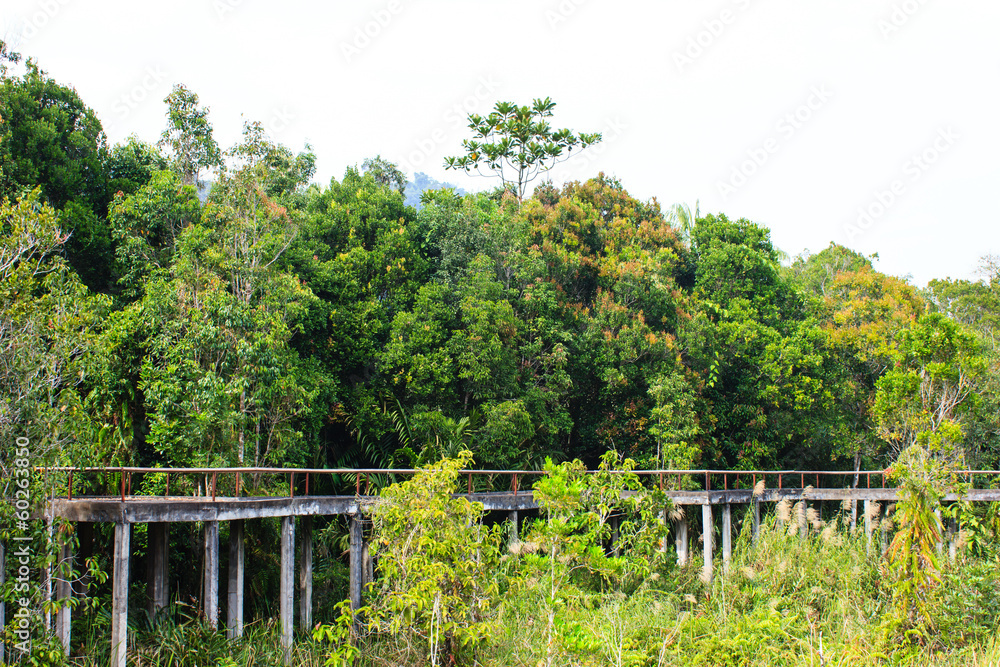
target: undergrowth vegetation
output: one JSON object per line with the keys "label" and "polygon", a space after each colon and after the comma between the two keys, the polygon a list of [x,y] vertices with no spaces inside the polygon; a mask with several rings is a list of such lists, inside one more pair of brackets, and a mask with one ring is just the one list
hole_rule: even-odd
{"label": "undergrowth vegetation", "polygon": [[[996,533],[980,527],[996,524],[997,506],[972,510],[980,520],[963,524],[955,557],[934,557],[934,572],[898,538],[889,551],[892,534],[906,536],[907,522],[934,509],[911,506],[872,507],[873,533],[869,542],[861,520],[854,526],[850,503],[825,509],[781,501],[753,536],[748,513],[736,537],[731,562],[707,583],[697,557],[680,567],[672,549],[664,549],[665,522],[657,519],[668,502],[657,493],[643,490],[625,462],[612,452],[590,476],[577,464],[548,465],[549,475],[536,493],[542,508],[538,519],[496,552],[496,562],[477,562],[489,570],[496,597],[481,607],[477,636],[461,655],[425,652],[413,662],[400,661],[400,632],[386,633],[359,615],[358,632],[316,633],[333,646],[329,664],[383,665],[416,664],[674,666],[678,665],[1000,665],[1000,560],[995,547],[972,554],[969,542],[996,544]],[[924,571],[915,579],[905,573],[915,563]],[[464,530],[464,525],[441,525],[442,531]],[[338,642],[351,644],[350,653],[338,652]],[[927,613],[916,619],[910,607],[918,606]],[[611,543],[612,526],[617,526],[618,543]],[[794,518],[804,517],[806,534]],[[491,538],[504,539],[499,530]]]}

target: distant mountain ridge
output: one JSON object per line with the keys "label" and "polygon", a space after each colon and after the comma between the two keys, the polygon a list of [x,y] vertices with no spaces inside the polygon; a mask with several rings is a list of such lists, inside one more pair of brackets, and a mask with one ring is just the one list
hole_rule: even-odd
{"label": "distant mountain ridge", "polygon": [[460,195],[465,195],[467,191],[450,183],[444,183],[436,180],[421,172],[416,172],[412,181],[407,182],[404,193],[405,204],[414,206],[418,211],[421,207],[420,199],[423,192],[429,190],[435,190],[445,188],[450,188]]}

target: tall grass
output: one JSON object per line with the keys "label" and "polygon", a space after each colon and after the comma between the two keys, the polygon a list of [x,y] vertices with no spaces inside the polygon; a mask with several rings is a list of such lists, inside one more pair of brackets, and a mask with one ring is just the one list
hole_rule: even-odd
{"label": "tall grass", "polygon": [[[534,550],[529,542],[511,544],[492,573],[500,592],[486,642],[468,665],[534,667],[552,658],[555,665],[635,667],[701,666],[742,667],[884,665],[1000,667],[1000,563],[995,552],[973,554],[961,548],[956,560],[941,558],[941,583],[926,602],[933,615],[934,641],[921,644],[901,641],[885,629],[893,607],[892,574],[882,556],[877,522],[870,552],[863,528],[851,531],[849,506],[825,518],[808,509],[781,502],[762,522],[756,541],[751,536],[748,516],[735,542],[728,575],[717,562],[711,585],[701,581],[700,555],[691,553],[688,567],[678,567],[672,549],[662,555],[651,575],[633,589],[623,590],[592,574],[567,579],[556,595],[557,618],[554,639],[548,630],[551,591],[538,567],[528,563]],[[193,614],[175,609],[173,615],[134,632],[135,665],[178,667],[210,665],[282,666],[279,629],[275,622],[250,623],[242,641],[227,642],[223,631],[211,632]],[[400,649],[406,638],[371,635],[361,641],[357,665],[401,666],[409,653]],[[298,637],[292,665],[323,666],[327,648],[305,637]],[[90,658],[71,661],[80,667],[106,667],[107,655],[98,651]],[[807,536],[800,535],[800,510],[807,520]],[[90,646],[101,644],[98,619]]]}

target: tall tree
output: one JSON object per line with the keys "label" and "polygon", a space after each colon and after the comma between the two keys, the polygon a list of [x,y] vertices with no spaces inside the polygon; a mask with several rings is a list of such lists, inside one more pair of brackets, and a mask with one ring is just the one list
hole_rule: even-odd
{"label": "tall tree", "polygon": [[218,145],[213,137],[212,125],[208,120],[209,108],[198,106],[199,96],[182,84],[175,84],[172,91],[164,100],[168,107],[167,114],[167,127],[162,133],[159,145],[165,147],[170,151],[174,167],[181,177],[184,184],[200,186],[200,174],[204,169],[221,166],[222,156]]}
{"label": "tall tree", "polygon": [[582,150],[600,141],[601,133],[574,133],[568,129],[553,130],[547,119],[552,117],[555,104],[550,98],[536,98],[531,105],[522,106],[509,102],[497,102],[493,112],[484,117],[477,114],[469,114],[469,127],[473,132],[473,139],[462,140],[466,155],[445,158],[445,169],[461,169],[470,174],[474,169],[480,176],[484,167],[500,178],[504,188],[510,190],[520,199],[524,198],[528,184],[558,163],[569,158],[574,149]]}
{"label": "tall tree", "polygon": [[113,251],[109,230],[105,219],[108,197],[104,160],[107,152],[105,135],[96,114],[85,105],[74,89],[57,83],[29,59],[22,77],[4,77],[0,86],[0,151],[0,195],[13,199],[39,187],[45,201],[58,211],[63,229],[71,234],[65,248],[70,264],[90,286],[105,288],[112,279]]}

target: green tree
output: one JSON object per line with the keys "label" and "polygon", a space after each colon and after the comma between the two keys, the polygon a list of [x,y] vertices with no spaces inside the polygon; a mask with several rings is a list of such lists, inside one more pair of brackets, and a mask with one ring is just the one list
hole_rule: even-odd
{"label": "green tree", "polygon": [[133,135],[123,144],[115,144],[105,162],[105,168],[109,181],[109,191],[113,194],[120,192],[126,195],[130,195],[150,181],[156,171],[168,169],[168,163],[155,146],[142,141]]}
{"label": "green tree", "polygon": [[22,77],[4,77],[0,83],[0,142],[0,196],[13,199],[39,187],[44,200],[59,212],[62,228],[71,234],[64,248],[70,264],[88,285],[103,289],[112,281],[113,251],[109,230],[105,218],[108,194],[104,165],[107,150],[105,136],[100,122],[93,110],[87,107],[73,88],[57,83],[29,59]]}
{"label": "green tree", "polygon": [[936,449],[951,460],[964,460],[964,452],[956,451],[961,444],[963,416],[970,404],[976,401],[976,381],[985,371],[985,363],[975,337],[960,325],[937,312],[921,316],[914,325],[900,333],[899,356],[897,366],[879,378],[873,411],[878,420],[878,435],[887,442],[894,453],[900,453],[916,444],[926,445],[931,439],[947,443],[949,450],[941,443]]}
{"label": "green tree", "polygon": [[87,387],[83,380],[93,373],[97,330],[110,305],[106,297],[92,295],[58,254],[69,236],[61,229],[56,211],[42,201],[41,193],[37,189],[13,203],[0,199],[0,389],[0,440],[12,452],[15,438],[24,435],[30,439],[32,460],[35,465],[76,463],[83,447],[98,436],[82,402]]}
{"label": "green tree", "polygon": [[568,129],[553,130],[547,119],[552,116],[555,103],[548,98],[536,98],[531,105],[520,106],[510,102],[497,102],[492,113],[484,117],[474,113],[469,115],[469,128],[473,131],[474,139],[463,140],[464,156],[445,158],[445,169],[461,169],[470,174],[474,169],[481,176],[483,167],[500,177],[504,188],[513,192],[519,200],[524,198],[528,184],[558,163],[569,158],[574,149],[582,150],[600,141],[601,134],[574,133]]}
{"label": "green tree", "polygon": [[379,155],[374,158],[369,158],[364,161],[362,165],[363,172],[371,175],[377,183],[395,190],[402,196],[405,192],[407,181],[405,174],[398,169],[397,165],[389,161],[385,160]]}
{"label": "green tree", "polygon": [[179,176],[170,171],[155,171],[131,194],[126,195],[119,190],[109,208],[109,220],[116,244],[116,253],[121,269],[120,284],[126,297],[133,299],[141,297],[145,282],[152,271],[165,269],[170,266],[178,236],[188,226],[199,221],[201,216],[201,205],[194,187],[182,184]]}
{"label": "green tree", "polygon": [[411,480],[390,486],[380,493],[380,502],[371,507],[373,543],[381,575],[373,599],[360,613],[374,629],[400,638],[405,654],[399,657],[403,661],[417,656],[431,664],[474,664],[476,649],[488,641],[491,634],[492,610],[498,594],[497,581],[492,573],[498,559],[499,528],[491,530],[483,526],[484,507],[463,497],[454,497],[459,471],[472,463],[472,453],[464,450],[456,459],[445,459],[418,472]]}
{"label": "green tree", "polygon": [[199,100],[197,95],[182,84],[175,84],[172,91],[163,101],[168,106],[167,115],[167,127],[162,133],[159,145],[167,148],[170,152],[174,168],[180,175],[184,184],[200,186],[200,172],[205,169],[222,165],[222,155],[213,135],[212,126],[208,119],[209,108],[198,106]]}

